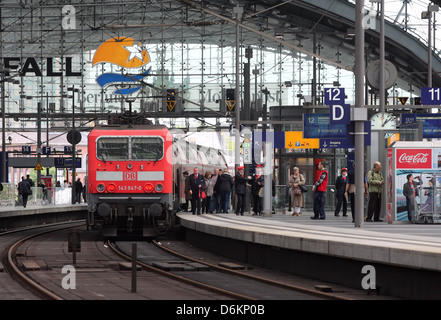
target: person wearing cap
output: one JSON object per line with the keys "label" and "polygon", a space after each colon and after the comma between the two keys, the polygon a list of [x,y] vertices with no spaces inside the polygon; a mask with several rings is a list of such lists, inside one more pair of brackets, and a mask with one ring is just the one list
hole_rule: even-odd
{"label": "person wearing cap", "polygon": [[256,168],[256,172],[252,177],[250,182],[251,186],[251,193],[253,197],[253,215],[260,215],[262,214],[263,206],[263,200],[260,196],[260,192],[264,185],[264,181],[263,177],[261,173],[263,167],[257,163]]}
{"label": "person wearing cap", "polygon": [[339,217],[340,210],[343,203],[343,216],[346,217],[347,215],[347,199],[346,186],[348,182],[347,169],[348,168],[342,168],[341,171],[341,175],[337,177],[336,181],[335,182],[336,193],[337,203],[335,210],[335,216]]}
{"label": "person wearing cap", "polygon": [[246,202],[245,203],[246,196],[247,184],[250,180],[249,177],[245,177],[244,174],[244,166],[239,166],[235,175],[234,183],[237,202],[235,211],[236,215],[244,215],[245,206]]}

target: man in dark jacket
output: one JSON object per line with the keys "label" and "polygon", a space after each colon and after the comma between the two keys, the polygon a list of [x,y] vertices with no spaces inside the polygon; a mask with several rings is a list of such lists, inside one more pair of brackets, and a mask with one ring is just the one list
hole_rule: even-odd
{"label": "man in dark jacket", "polygon": [[335,182],[336,193],[337,203],[335,210],[335,216],[339,216],[339,212],[343,203],[343,216],[347,216],[347,202],[346,185],[348,182],[347,171],[346,167],[341,170],[341,175],[337,177],[336,181]]}
{"label": "man in dark jacket", "polygon": [[251,193],[253,197],[253,215],[260,215],[262,214],[263,206],[263,201],[261,197],[260,196],[260,192],[262,188],[264,185],[264,181],[263,176],[261,176],[262,165],[257,165],[256,168],[256,174],[252,176],[250,183],[251,185]]}
{"label": "man in dark jacket", "polygon": [[233,186],[233,181],[230,174],[229,173],[228,169],[224,169],[222,173],[218,178],[214,187],[214,189],[216,192],[219,197],[220,195],[220,208],[221,212],[226,213],[228,213],[229,203],[231,193]]}
{"label": "man in dark jacket", "polygon": [[80,179],[79,177],[75,183],[74,188],[75,186],[75,192],[76,202],[81,203],[81,196],[83,189],[83,185]]}
{"label": "man in dark jacket", "polygon": [[202,187],[204,184],[204,179],[202,175],[198,173],[198,169],[196,166],[194,169],[194,174],[190,175],[189,178],[189,192],[192,196],[192,214],[194,215],[197,208],[197,215],[200,215],[201,209],[201,197]]}
{"label": "man in dark jacket", "polygon": [[31,188],[30,190],[31,186],[30,183],[26,180],[24,176],[22,176],[22,180],[18,185],[17,190],[18,188],[18,193],[22,198],[23,207],[26,208],[27,203],[29,194],[30,194]]}
{"label": "man in dark jacket", "polygon": [[235,175],[235,182],[234,180],[235,187],[235,191],[237,199],[236,209],[235,211],[236,215],[244,215],[245,206],[246,202],[245,203],[246,196],[247,184],[250,180],[249,178],[245,177],[244,176],[244,166],[241,166],[237,168],[238,172]]}

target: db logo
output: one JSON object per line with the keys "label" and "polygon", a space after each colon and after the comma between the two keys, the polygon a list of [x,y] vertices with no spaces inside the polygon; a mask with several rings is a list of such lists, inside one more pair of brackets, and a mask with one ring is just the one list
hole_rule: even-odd
{"label": "db logo", "polygon": [[131,181],[135,180],[136,182],[137,178],[137,173],[135,172],[124,172],[124,180],[133,180]]}
{"label": "db logo", "polygon": [[397,168],[410,168],[427,169],[431,169],[432,151],[431,149],[397,149]]}

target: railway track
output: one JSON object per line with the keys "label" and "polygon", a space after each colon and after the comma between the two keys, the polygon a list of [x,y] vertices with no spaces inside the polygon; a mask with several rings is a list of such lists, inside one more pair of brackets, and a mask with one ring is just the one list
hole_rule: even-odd
{"label": "railway track", "polygon": [[[203,261],[201,259],[188,256],[161,245],[154,240],[152,245],[146,243],[145,246],[149,247],[147,251],[142,254],[148,258],[138,259],[138,265],[147,270],[208,290],[221,294],[233,299],[248,300],[257,300],[266,299],[271,300],[282,299],[313,299],[336,300],[352,300],[348,298],[330,293],[313,290],[297,285],[290,284],[260,276],[258,276],[224,267]],[[201,270],[210,272],[186,271],[179,268],[172,268],[180,263],[185,263],[190,262],[200,264],[207,267]],[[127,249],[123,249],[116,245],[109,242],[108,245],[119,255],[128,261],[132,259]],[[151,257],[158,255],[153,252],[151,246],[166,253],[168,257],[161,256],[158,261]],[[161,265],[160,261],[171,261],[172,266],[171,270],[164,269]],[[165,262],[166,265],[170,265],[170,262]],[[173,271],[173,269],[179,269],[179,271]],[[144,250],[140,247],[140,251]],[[176,258],[180,259],[178,262]]]}
{"label": "railway track", "polygon": [[[21,246],[30,240],[52,232],[75,227],[79,227],[85,224],[83,220],[82,222],[75,221],[52,224],[48,226],[39,226],[32,228],[19,229],[3,232],[0,236],[3,236],[22,232],[33,233],[24,237],[20,238],[7,248],[7,253],[3,256],[3,260],[5,268],[9,273],[13,279],[29,290],[33,294],[41,299],[52,300],[63,300],[63,298],[51,291],[45,288],[45,287],[28,276],[26,272],[17,260],[17,252]],[[41,231],[37,230],[44,229]]]}

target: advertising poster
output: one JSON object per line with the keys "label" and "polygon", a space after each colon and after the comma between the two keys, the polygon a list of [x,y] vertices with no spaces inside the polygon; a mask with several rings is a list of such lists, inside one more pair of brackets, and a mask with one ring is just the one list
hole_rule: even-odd
{"label": "advertising poster", "polygon": [[[409,207],[413,210],[412,215],[414,222],[426,221],[424,217],[429,217],[430,222],[437,222],[431,220],[435,212],[436,208],[435,203],[436,195],[435,188],[437,180],[441,179],[441,148],[395,148],[395,189],[396,221],[409,221],[408,215]],[[408,181],[407,177],[412,173],[413,179],[412,187],[415,196],[414,201],[410,204],[406,200],[403,190]]]}

